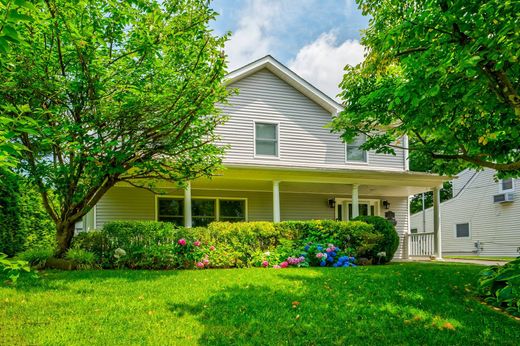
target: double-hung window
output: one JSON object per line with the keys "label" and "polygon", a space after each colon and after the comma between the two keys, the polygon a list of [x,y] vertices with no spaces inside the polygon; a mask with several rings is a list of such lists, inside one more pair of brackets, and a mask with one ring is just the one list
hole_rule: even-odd
{"label": "double-hung window", "polygon": [[267,123],[255,122],[255,156],[279,157],[279,131],[278,124],[274,123]]}
{"label": "double-hung window", "polygon": [[366,151],[360,148],[366,141],[366,134],[359,134],[352,140],[346,144],[346,161],[349,162],[368,163],[368,156]]}
{"label": "double-hung window", "polygon": [[507,178],[509,179],[504,179],[500,180],[500,192],[502,193],[506,192],[510,192],[514,191],[514,182],[512,178]]}

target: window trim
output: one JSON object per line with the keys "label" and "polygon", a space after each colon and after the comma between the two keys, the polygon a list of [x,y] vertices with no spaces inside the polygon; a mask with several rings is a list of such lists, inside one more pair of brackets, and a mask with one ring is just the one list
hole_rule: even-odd
{"label": "window trim", "polygon": [[515,180],[514,178],[510,178],[512,183],[512,187],[513,188],[504,190],[503,187],[503,183],[504,179],[500,179],[499,182],[499,193],[503,193],[514,192],[515,190]]}
{"label": "window trim", "polygon": [[[453,229],[454,235],[454,239],[463,239],[461,240],[467,239],[471,239],[472,237],[472,229],[471,222],[469,221],[465,221],[461,222],[458,222],[454,223]],[[461,225],[462,224],[468,224],[468,236],[466,237],[458,237],[457,234],[457,225]]]}
{"label": "window trim", "polygon": [[[248,198],[244,197],[223,197],[217,196],[219,197],[211,196],[192,196],[191,200],[202,199],[207,199],[214,200],[216,205],[215,210],[216,216],[215,221],[220,221],[220,209],[219,200],[245,200],[245,205],[244,222],[248,222],[249,218],[248,211]],[[159,221],[159,198],[181,199],[184,204],[184,195],[163,195],[155,194],[155,221]],[[193,221],[193,214],[192,219]]]}
{"label": "window trim", "polygon": [[[272,159],[280,159],[280,122],[274,121],[253,120],[253,158]],[[276,125],[276,137],[277,135],[276,144],[277,142],[276,149],[276,156],[268,155],[257,155],[256,152],[256,124]]]}
{"label": "window trim", "polygon": [[[342,221],[350,221],[348,218],[349,213],[349,209],[348,204],[352,204],[352,198],[346,198],[338,197],[340,198],[335,198],[336,204],[334,212],[336,221],[339,217],[338,212],[338,206],[346,202],[346,208],[342,208],[344,213],[345,217]],[[377,199],[359,199],[358,202],[360,204],[368,204],[368,207],[374,206],[374,216],[381,216],[381,201],[383,200]]]}
{"label": "window trim", "polygon": [[[369,163],[369,151],[363,150],[365,153],[365,161],[352,161],[348,159],[348,143],[346,142],[344,142],[344,151],[345,163],[354,164],[364,165],[368,165]],[[366,136],[367,135],[363,134],[365,137],[365,143],[366,141]]]}

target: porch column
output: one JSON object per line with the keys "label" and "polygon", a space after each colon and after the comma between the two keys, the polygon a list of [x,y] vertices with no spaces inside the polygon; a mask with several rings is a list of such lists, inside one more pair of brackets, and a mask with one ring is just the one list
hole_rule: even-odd
{"label": "porch column", "polygon": [[358,184],[353,184],[352,187],[352,218],[357,218],[355,217],[359,216],[359,198],[358,194],[359,186]]}
{"label": "porch column", "polygon": [[434,221],[433,219],[434,227],[434,255],[437,260],[442,260],[442,242],[441,225],[440,202],[440,188],[436,187],[433,191],[433,213]]}
{"label": "porch column", "polygon": [[186,187],[184,190],[184,225],[187,229],[192,227],[192,223],[191,192],[191,184],[192,183],[188,182]]}
{"label": "porch column", "polygon": [[273,181],[273,222],[280,222],[280,205],[279,186],[280,181]]}

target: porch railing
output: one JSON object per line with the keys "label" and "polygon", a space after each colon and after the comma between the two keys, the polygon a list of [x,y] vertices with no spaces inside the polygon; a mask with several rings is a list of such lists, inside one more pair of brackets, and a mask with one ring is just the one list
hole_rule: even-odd
{"label": "porch railing", "polygon": [[409,234],[409,243],[408,241],[409,249],[409,253],[408,253],[410,257],[428,257],[434,255],[434,235],[433,231],[428,233],[417,233]]}

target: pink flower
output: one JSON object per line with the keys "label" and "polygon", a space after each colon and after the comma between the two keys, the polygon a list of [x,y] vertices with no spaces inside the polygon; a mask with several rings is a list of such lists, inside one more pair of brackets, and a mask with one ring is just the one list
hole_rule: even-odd
{"label": "pink flower", "polygon": [[269,265],[268,261],[263,261],[262,264],[263,267],[268,267]]}
{"label": "pink flower", "polygon": [[186,245],[186,240],[183,238],[179,240],[178,243],[179,245],[184,246]]}
{"label": "pink flower", "polygon": [[323,257],[323,253],[317,253],[316,256],[319,260],[320,259]]}
{"label": "pink flower", "polygon": [[274,264],[273,269],[279,269],[282,267],[279,265],[275,265]]}
{"label": "pink flower", "polygon": [[332,252],[334,250],[331,248],[327,248],[326,251],[328,253]]}
{"label": "pink flower", "polygon": [[215,249],[215,246],[210,246],[209,250],[212,251],[216,250]]}
{"label": "pink flower", "polygon": [[285,261],[281,263],[280,266],[282,268],[287,268],[289,264],[287,264],[289,263]]}
{"label": "pink flower", "polygon": [[203,262],[204,265],[207,265],[211,262],[207,259],[204,259]]}
{"label": "pink flower", "polygon": [[199,262],[195,265],[199,268],[204,268],[204,263],[200,262]]}
{"label": "pink flower", "polygon": [[195,246],[199,247],[201,244],[201,242],[200,241],[196,241],[192,244]]}

